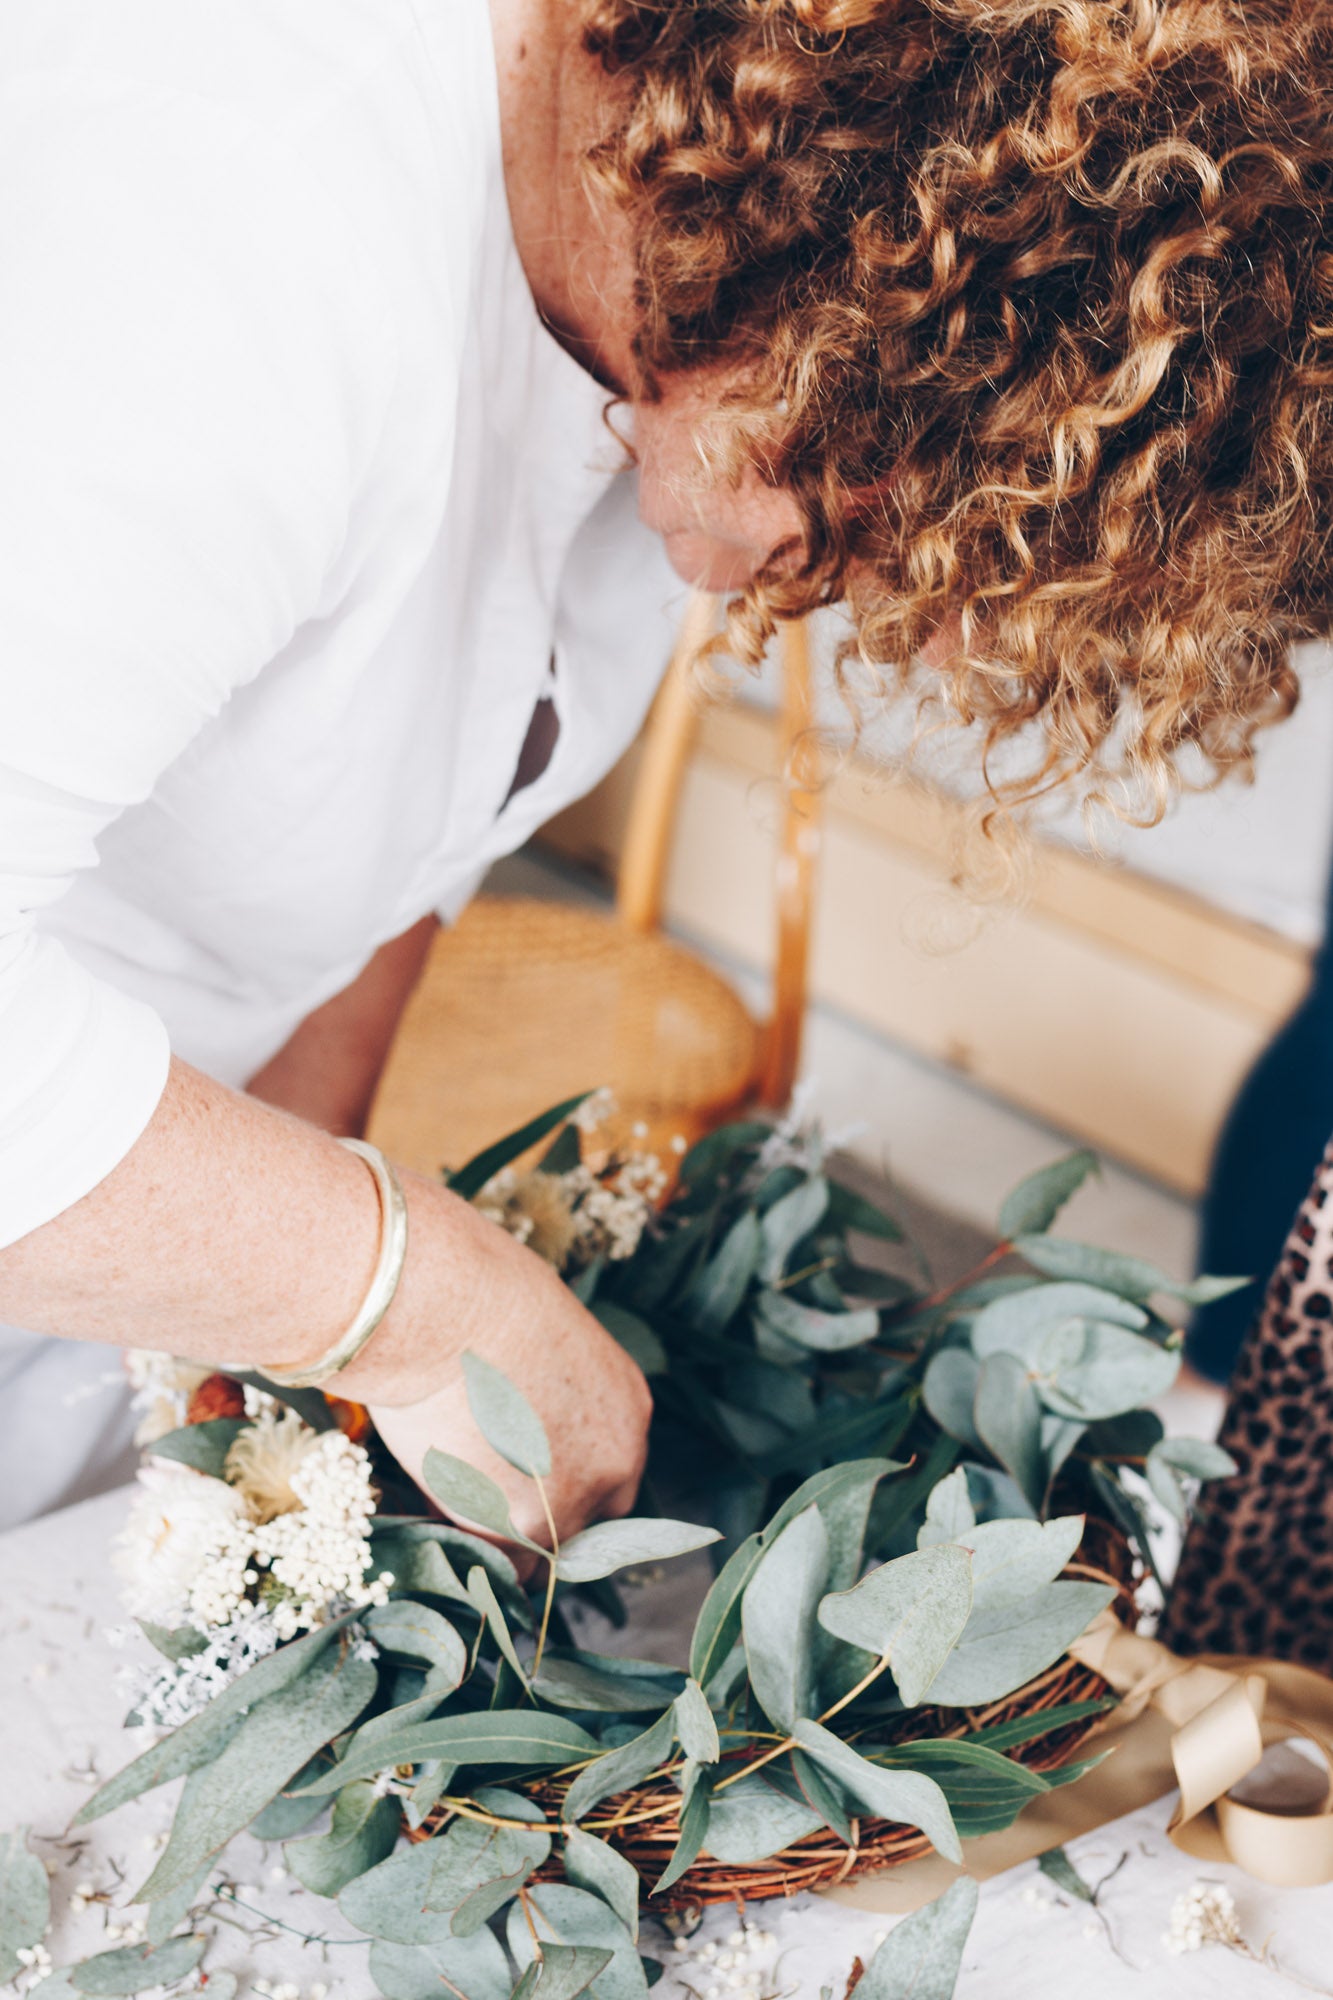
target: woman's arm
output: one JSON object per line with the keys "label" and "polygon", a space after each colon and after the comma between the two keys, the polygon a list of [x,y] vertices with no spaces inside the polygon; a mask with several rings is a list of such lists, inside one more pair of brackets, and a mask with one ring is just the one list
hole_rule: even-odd
{"label": "woman's arm", "polygon": [[[352,1318],[371,1280],[380,1238],[375,1184],[363,1163],[314,1126],[220,1085],[174,1060],[164,1096],[145,1133],[113,1173],[73,1207],[0,1252],[0,1319],[49,1333],[255,1367],[305,1364],[323,1353]],[[546,1265],[444,1188],[405,1174],[410,1243],[398,1296],[376,1335],[336,1384],[339,1393],[374,1405],[386,1441],[414,1475],[431,1444],[482,1464],[511,1494],[517,1526],[536,1535],[544,1520],[527,1483],[489,1452],[467,1416],[460,1357],[468,1348],[484,1356],[519,1383],[547,1423],[557,1470],[552,1498],[562,1534],[601,1513],[626,1510],[641,1471],[650,1401],[641,1373]]]}
{"label": "woman's arm", "polygon": [[440,925],[432,914],[379,949],[353,983],[307,1017],[282,1048],[247,1085],[251,1094],[339,1136],[361,1136],[396,1028]]}

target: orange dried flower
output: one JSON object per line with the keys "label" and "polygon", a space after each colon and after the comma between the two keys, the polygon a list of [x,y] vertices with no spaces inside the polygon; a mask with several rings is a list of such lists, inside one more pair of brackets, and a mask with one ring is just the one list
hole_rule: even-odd
{"label": "orange dried flower", "polygon": [[240,1384],[224,1374],[216,1372],[207,1376],[192,1392],[187,1408],[186,1425],[195,1425],[222,1418],[239,1418],[245,1415],[244,1393]]}

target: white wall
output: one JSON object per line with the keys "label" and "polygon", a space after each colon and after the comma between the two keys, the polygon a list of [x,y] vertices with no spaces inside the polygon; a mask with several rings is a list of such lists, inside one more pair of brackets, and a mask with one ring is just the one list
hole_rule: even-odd
{"label": "white wall", "polygon": [[[1313,646],[1299,650],[1304,695],[1293,718],[1260,737],[1255,784],[1230,781],[1213,792],[1182,795],[1163,823],[1150,829],[1128,827],[1106,817],[1098,824],[1100,850],[1144,874],[1189,891],[1230,913],[1258,923],[1302,945],[1316,945],[1323,932],[1325,887],[1333,841],[1333,648]],[[861,745],[900,769],[905,760],[955,794],[969,794],[976,789],[977,749],[961,731],[932,734],[913,751],[914,713],[911,703],[901,702],[865,730]],[[1077,813],[1067,812],[1044,823],[1050,835],[1083,847],[1087,844]],[[775,671],[770,666],[761,682],[743,684],[742,698],[768,707],[774,698]],[[822,702],[821,715],[831,729],[840,727],[845,717],[835,697]]]}

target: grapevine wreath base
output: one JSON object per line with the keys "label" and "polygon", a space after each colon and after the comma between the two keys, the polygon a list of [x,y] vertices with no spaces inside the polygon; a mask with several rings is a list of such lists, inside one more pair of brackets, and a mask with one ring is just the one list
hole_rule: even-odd
{"label": "grapevine wreath base", "polygon": [[[872,1817],[852,1818],[850,1844],[825,1826],[766,1858],[746,1865],[728,1864],[705,1853],[665,1893],[651,1893],[666,1871],[681,1836],[682,1793],[675,1785],[647,1783],[603,1801],[596,1812],[596,1834],[631,1863],[640,1879],[643,1907],[657,1914],[696,1911],[708,1904],[743,1904],[834,1886],[930,1855],[931,1843],[916,1829]],[[948,1741],[985,1732],[1002,1732],[1007,1754],[1034,1774],[1079,1773],[1078,1754],[1116,1699],[1100,1674],[1069,1657],[1004,1699],[973,1712],[921,1709],[902,1719],[901,1737]],[[1092,1522],[1085,1542],[1099,1544],[1104,1568],[1090,1561],[1071,1564],[1065,1575],[1115,1587],[1117,1616],[1132,1626],[1135,1616],[1132,1554],[1123,1537]],[[536,1783],[521,1788],[553,1830],[559,1826],[566,1784]],[[442,1830],[452,1815],[440,1808],[417,1827],[404,1826],[409,1840],[420,1843]],[[533,1881],[564,1880],[564,1870],[555,1854]]]}

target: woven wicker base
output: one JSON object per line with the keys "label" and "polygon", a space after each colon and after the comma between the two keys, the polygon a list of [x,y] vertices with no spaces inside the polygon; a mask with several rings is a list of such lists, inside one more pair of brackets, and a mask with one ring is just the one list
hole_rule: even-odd
{"label": "woven wicker base", "polygon": [[[855,1842],[850,1847],[828,1828],[819,1829],[767,1859],[744,1865],[723,1862],[704,1853],[665,1894],[652,1895],[653,1886],[665,1870],[679,1836],[681,1795],[673,1785],[658,1784],[606,1799],[585,1817],[584,1824],[631,1862],[642,1880],[644,1905],[658,1915],[718,1903],[740,1903],[823,1888],[916,1859],[934,1851],[919,1830],[870,1817],[853,1823]],[[919,1709],[903,1716],[895,1740],[960,1737],[981,1729],[1021,1718],[1033,1719],[1067,1704],[1103,1699],[1110,1691],[1104,1679],[1068,1657],[1043,1676],[982,1711]],[[1076,1564],[1066,1574],[1116,1585],[1119,1616],[1133,1618],[1129,1549],[1099,1523],[1091,1523],[1089,1538],[1105,1551],[1106,1567]],[[1027,1768],[1039,1773],[1069,1763],[1098,1724],[1094,1715],[1007,1753]],[[554,1828],[559,1824],[567,1781],[534,1780],[521,1787]],[[452,1815],[443,1807],[407,1836],[422,1841],[447,1823]],[[554,1858],[536,1879],[562,1879],[562,1865]]]}
{"label": "woven wicker base", "polygon": [[603,1085],[614,1091],[620,1114],[606,1132],[609,1143],[625,1144],[636,1122],[649,1128],[634,1144],[668,1157],[672,1138],[692,1140],[745,1104],[753,1095],[760,1062],[760,1031],[733,990],[698,959],[659,935],[639,935],[603,913],[530,899],[478,898],[452,929],[439,938],[401,1024],[371,1117],[370,1137],[394,1158],[426,1174],[458,1166],[502,1134],[527,1123],[536,1109]]}

